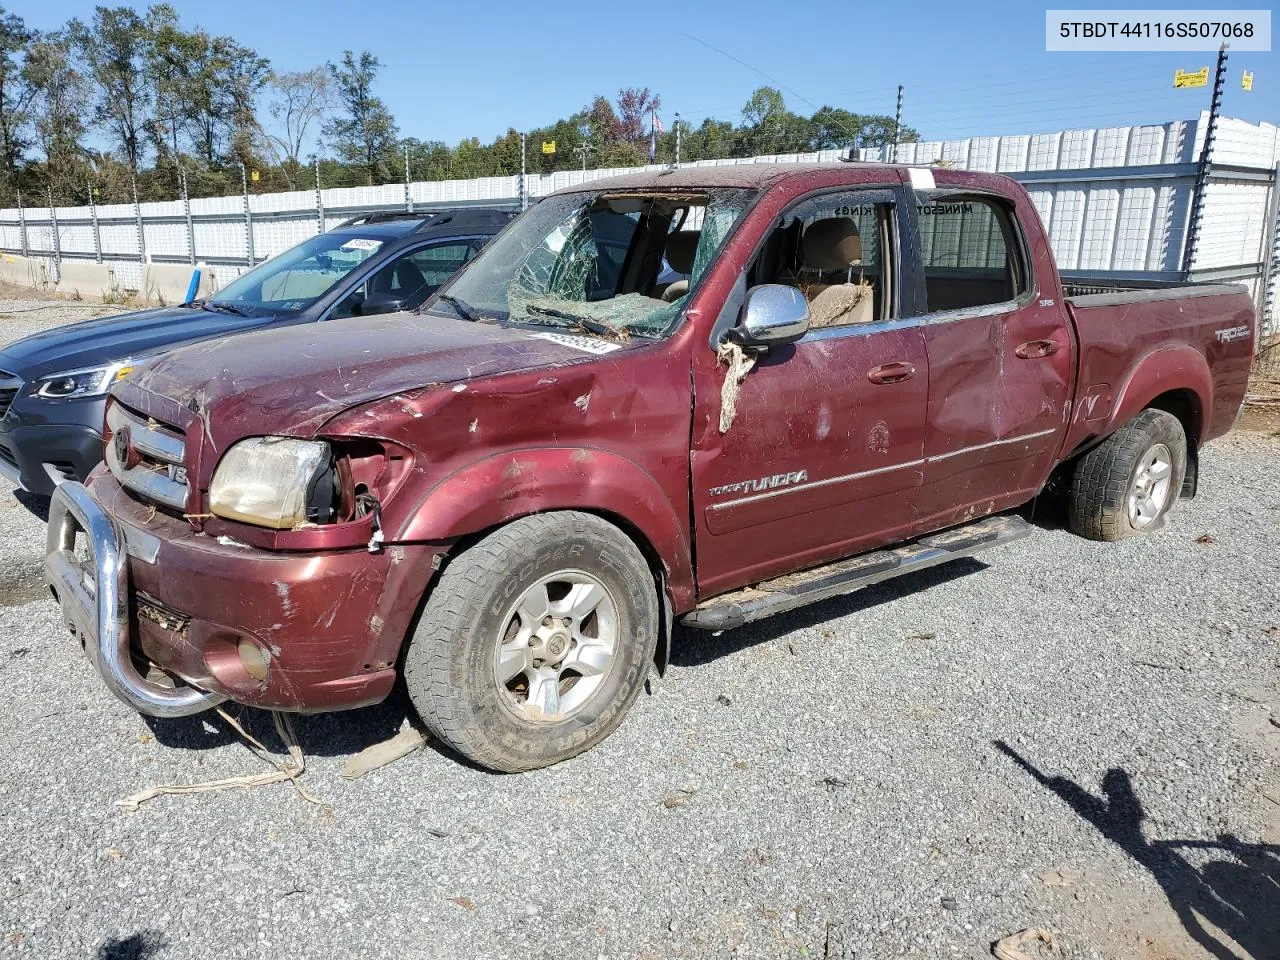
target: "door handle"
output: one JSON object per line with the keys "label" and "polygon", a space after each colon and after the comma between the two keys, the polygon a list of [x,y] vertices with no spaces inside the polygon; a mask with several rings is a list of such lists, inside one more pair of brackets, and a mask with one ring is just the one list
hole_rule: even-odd
{"label": "door handle", "polygon": [[1052,339],[1041,339],[1026,342],[1019,345],[1015,350],[1016,356],[1023,359],[1037,359],[1049,356],[1057,352],[1059,345],[1057,341]]}
{"label": "door handle", "polygon": [[915,365],[904,362],[890,362],[875,367],[868,371],[867,377],[872,383],[881,384],[892,384],[907,381],[916,373]]}

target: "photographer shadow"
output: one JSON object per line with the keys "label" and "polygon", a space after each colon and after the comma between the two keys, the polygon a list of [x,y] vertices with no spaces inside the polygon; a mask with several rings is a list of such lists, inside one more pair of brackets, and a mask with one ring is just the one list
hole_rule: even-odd
{"label": "photographer shadow", "polygon": [[[1101,783],[1102,797],[1096,796],[1067,777],[1047,775],[1003,741],[995,741],[995,746],[1041,784],[1057,794],[1077,814],[1149,872],[1161,888],[1188,935],[1216,960],[1240,960],[1239,953],[1204,924],[1208,923],[1235,942],[1253,960],[1280,960],[1280,845],[1246,843],[1227,833],[1214,841],[1179,840],[1150,841],[1142,829],[1146,816],[1129,774],[1119,767],[1108,770]],[[1222,854],[1197,868],[1183,853],[1191,849]]]}

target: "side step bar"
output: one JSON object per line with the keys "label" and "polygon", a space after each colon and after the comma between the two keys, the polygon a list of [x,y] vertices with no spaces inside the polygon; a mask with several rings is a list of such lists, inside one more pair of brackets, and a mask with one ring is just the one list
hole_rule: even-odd
{"label": "side step bar", "polygon": [[749,622],[826,599],[853,592],[863,587],[971,555],[1029,535],[1031,527],[1023,518],[1011,515],[986,517],[974,523],[929,535],[897,547],[875,551],[815,568],[787,575],[708,600],[683,617],[681,623],[691,628],[719,631],[735,628]]}

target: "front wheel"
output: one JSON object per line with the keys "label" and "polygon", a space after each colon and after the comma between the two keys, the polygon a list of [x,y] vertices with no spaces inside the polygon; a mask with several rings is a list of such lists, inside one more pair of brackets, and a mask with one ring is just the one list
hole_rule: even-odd
{"label": "front wheel", "polygon": [[514,772],[550,765],[588,749],[615,730],[641,689],[656,646],[659,616],[655,582],[639,549],[625,534],[599,517],[573,511],[524,517],[492,533],[451,560],[432,591],[405,656],[405,679],[413,704],[432,733],[463,756],[491,769]]}
{"label": "front wheel", "polygon": [[1163,526],[1165,516],[1180,492],[1186,468],[1187,446],[1185,432],[1178,418],[1161,410],[1147,409],[1077,461],[1072,478],[1069,502],[1069,526],[1072,531],[1091,540],[1112,541],[1156,530]]}

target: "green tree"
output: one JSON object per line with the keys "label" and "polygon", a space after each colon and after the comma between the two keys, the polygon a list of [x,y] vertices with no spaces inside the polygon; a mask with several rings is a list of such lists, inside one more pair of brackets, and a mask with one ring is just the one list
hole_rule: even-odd
{"label": "green tree", "polygon": [[[271,130],[263,130],[267,143],[279,163],[291,189],[298,189],[301,175],[301,152],[311,130],[317,123],[323,124],[332,104],[332,86],[328,69],[322,65],[310,70],[273,75],[269,81],[270,98],[268,112],[272,122]],[[421,152],[420,143],[410,148],[413,153]]]}
{"label": "green tree", "polygon": [[92,23],[88,25],[73,19],[68,28],[75,47],[86,63],[96,91],[94,107],[95,119],[107,129],[121,151],[130,171],[137,174],[142,156],[144,136],[152,119],[153,104],[147,82],[146,59],[151,34],[145,22],[133,9],[126,7],[109,8],[100,6],[95,9]]}
{"label": "green tree", "polygon": [[393,118],[381,99],[373,95],[372,88],[380,63],[377,57],[368,51],[362,51],[358,59],[348,49],[340,65],[329,63],[329,69],[343,114],[332,118],[325,124],[323,130],[331,146],[344,162],[362,168],[368,184],[372,185],[386,174],[388,157],[394,153],[398,130]]}
{"label": "green tree", "polygon": [[19,16],[5,12],[0,6],[0,166],[2,170],[7,194],[11,194],[17,185],[19,166],[28,145],[24,132],[30,120],[29,110],[35,93],[16,58],[23,54],[36,35]]}
{"label": "green tree", "polygon": [[86,156],[82,141],[86,131],[85,103],[89,100],[89,85],[76,66],[70,37],[64,32],[46,35],[29,46],[23,68],[24,79],[35,94],[32,104],[32,122],[37,142],[44,156],[46,182],[57,199],[69,200],[78,196],[86,181]]}

